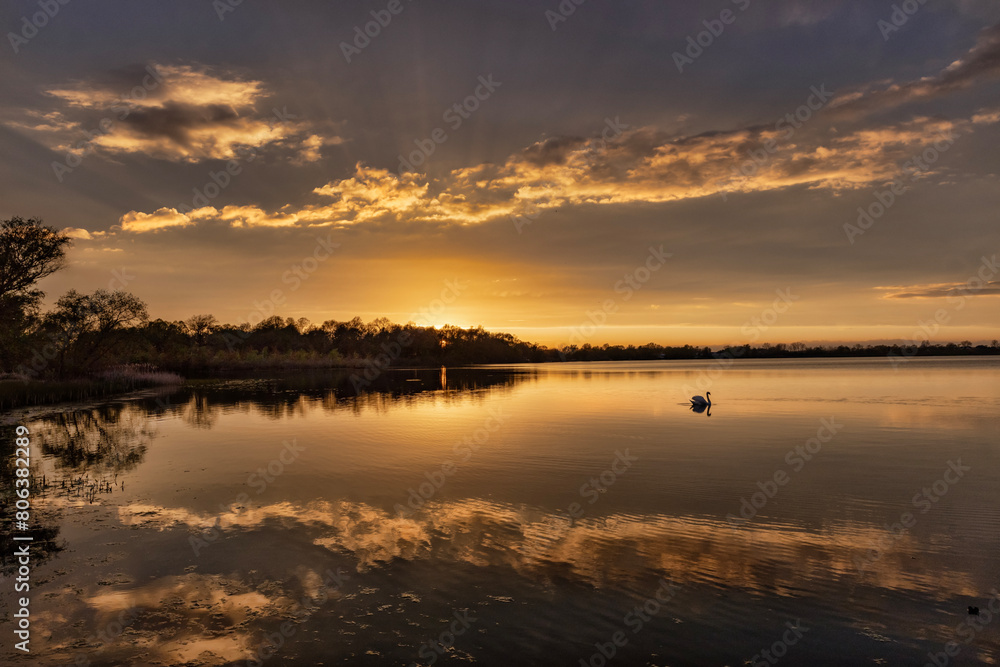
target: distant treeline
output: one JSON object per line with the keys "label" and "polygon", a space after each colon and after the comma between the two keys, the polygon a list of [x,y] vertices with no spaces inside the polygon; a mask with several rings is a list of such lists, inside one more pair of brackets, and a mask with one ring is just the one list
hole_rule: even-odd
{"label": "distant treeline", "polygon": [[[199,315],[184,321],[145,320],[124,326],[100,326],[103,317],[90,313],[91,324],[81,323],[67,313],[67,302],[75,307],[81,295],[62,299],[56,310],[44,316],[29,337],[35,344],[25,346],[34,354],[9,370],[33,377],[79,375],[128,364],[141,364],[177,372],[217,369],[352,366],[412,366],[574,361],[679,360],[708,360],[718,358],[766,359],[770,358],[1000,355],[1000,342],[977,346],[968,341],[947,344],[823,346],[808,347],[801,343],[734,346],[714,351],[710,347],[646,345],[581,345],[554,349],[525,342],[508,333],[489,332],[480,327],[466,329],[453,326],[438,328],[396,324],[382,318],[366,323],[357,317],[348,321],[329,320],[317,326],[304,319],[271,317],[254,326],[221,324],[211,315]],[[123,295],[106,294],[97,306],[129,300]],[[140,301],[131,306],[145,310]]]}
{"label": "distant treeline", "polygon": [[758,359],[831,357],[878,357],[897,356],[906,358],[921,356],[1000,355],[1000,341],[995,340],[989,345],[973,345],[969,340],[958,343],[934,344],[923,342],[919,345],[869,345],[807,346],[803,343],[775,344],[765,343],[755,347],[750,345],[730,346],[714,351],[708,347],[696,347],[688,345],[677,347],[662,346],[652,343],[640,346],[591,346],[586,344],[578,348],[573,346],[553,352],[558,360],[575,361],[613,361],[669,359],[722,359],[735,358]]}
{"label": "distant treeline", "polygon": [[[20,341],[20,359],[9,358],[5,369],[31,378],[77,376],[129,364],[182,372],[190,370],[301,367],[362,366],[377,360],[380,366],[453,365],[480,363],[510,363],[547,360],[546,349],[521,341],[509,334],[488,332],[481,328],[467,329],[449,326],[438,328],[394,324],[382,318],[365,324],[359,317],[346,322],[328,321],[316,326],[302,319],[271,317],[254,326],[223,324],[208,315],[199,315],[182,322],[158,320],[133,322],[123,326],[100,326],[101,316],[90,313],[72,318],[61,305],[41,319]],[[102,302],[123,298],[112,294],[97,294]]]}
{"label": "distant treeline", "polygon": [[182,322],[152,321],[120,332],[116,346],[118,361],[153,364],[164,369],[180,371],[192,369],[258,367],[363,366],[377,359],[382,366],[453,365],[480,363],[510,363],[545,360],[545,349],[522,341],[509,334],[488,332],[481,327],[467,329],[451,326],[440,328],[395,324],[382,317],[366,324],[358,317],[348,321],[330,320],[316,326],[307,320],[273,316],[254,326],[218,323],[212,315],[199,315]]}
{"label": "distant treeline", "polygon": [[394,323],[383,317],[366,323],[357,317],[348,321],[330,320],[317,325],[305,320],[272,316],[256,324],[223,324],[211,315],[197,315],[182,321],[149,320],[146,303],[115,285],[88,295],[72,290],[60,298],[50,312],[40,312],[42,293],[34,285],[63,266],[65,250],[70,241],[64,234],[33,219],[15,218],[0,222],[0,372],[32,379],[91,378],[100,375],[112,386],[158,381],[157,370],[175,371],[254,368],[354,366],[365,369],[366,381],[389,366],[454,365],[497,363],[679,359],[898,356],[1000,354],[1000,344],[973,346],[971,342],[913,346],[890,345],[807,347],[802,343],[734,347],[713,351],[709,347],[645,345],[637,346],[584,345],[553,349],[522,341],[511,334],[451,326],[439,328]]}

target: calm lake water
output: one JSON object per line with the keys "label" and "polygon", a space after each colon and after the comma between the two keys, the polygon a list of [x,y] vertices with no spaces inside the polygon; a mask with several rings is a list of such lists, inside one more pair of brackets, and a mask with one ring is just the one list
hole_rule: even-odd
{"label": "calm lake water", "polygon": [[[684,362],[561,364],[390,372],[359,396],[343,374],[321,373],[198,382],[170,392],[45,416],[5,418],[31,428],[35,463],[51,487],[37,499],[36,520],[61,549],[33,565],[31,658],[13,652],[9,611],[3,611],[3,662],[43,665],[605,665],[856,665],[993,664],[1000,654],[1000,586],[1000,359],[914,359],[895,369],[885,360],[738,361],[729,368]],[[708,388],[715,403],[709,414],[689,411],[685,399]]]}

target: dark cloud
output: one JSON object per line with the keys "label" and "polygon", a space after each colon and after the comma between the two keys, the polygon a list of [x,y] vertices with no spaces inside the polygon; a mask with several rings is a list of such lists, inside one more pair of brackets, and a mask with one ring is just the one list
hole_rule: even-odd
{"label": "dark cloud", "polygon": [[564,164],[569,155],[584,144],[586,140],[580,137],[552,137],[536,143],[523,150],[522,155],[526,161],[539,167]]}
{"label": "dark cloud", "polygon": [[133,112],[122,122],[128,127],[139,134],[151,137],[165,137],[181,146],[187,146],[189,142],[189,133],[192,129],[216,126],[233,126],[233,122],[239,118],[239,114],[231,107],[223,105],[213,105],[197,106],[173,102],[169,102],[160,107],[146,107]]}
{"label": "dark cloud", "polygon": [[979,77],[1000,75],[1000,23],[983,30],[976,45],[969,53],[967,57],[959,61],[953,66],[946,69],[939,77],[938,84],[942,91],[948,91],[971,84]]}
{"label": "dark cloud", "polygon": [[898,83],[893,82],[886,87],[868,87],[841,95],[830,103],[830,110],[839,116],[859,114],[890,109],[910,102],[929,100],[970,87],[981,80],[1000,76],[1000,23],[982,30],[975,46],[962,57],[934,76]]}
{"label": "dark cloud", "polygon": [[[338,122],[328,118],[314,124],[300,121],[295,113],[286,113],[287,107],[268,106],[262,102],[273,95],[263,81],[246,77],[233,70],[201,64],[151,63],[138,72],[134,65],[43,89],[49,109],[0,109],[0,122],[39,138],[41,143],[58,151],[93,149],[105,154],[129,154],[179,162],[197,162],[208,159],[236,159],[241,147],[275,147],[291,165],[299,166],[322,159],[324,146],[343,144],[344,139],[334,132]],[[128,95],[122,95],[120,83],[132,77],[143,84],[132,87]],[[100,129],[81,136],[81,128]]]}
{"label": "dark cloud", "polygon": [[895,293],[888,295],[888,298],[899,299],[922,298],[960,297],[969,296],[991,296],[1000,295],[1000,282],[992,281],[979,285],[964,284],[945,286],[935,286],[923,289]]}

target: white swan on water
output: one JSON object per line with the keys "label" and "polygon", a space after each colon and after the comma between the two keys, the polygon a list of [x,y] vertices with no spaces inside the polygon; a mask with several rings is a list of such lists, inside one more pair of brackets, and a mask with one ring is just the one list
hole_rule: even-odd
{"label": "white swan on water", "polygon": [[693,396],[690,400],[692,406],[703,406],[710,407],[712,403],[710,398],[711,392],[706,392],[707,399],[699,395],[697,396]]}

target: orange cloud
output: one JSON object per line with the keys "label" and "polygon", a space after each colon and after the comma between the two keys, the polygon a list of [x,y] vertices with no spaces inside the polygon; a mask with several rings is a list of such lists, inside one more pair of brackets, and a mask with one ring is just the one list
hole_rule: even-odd
{"label": "orange cloud", "polygon": [[138,154],[170,161],[193,162],[211,159],[229,160],[239,157],[241,149],[269,147],[291,152],[291,162],[299,164],[321,160],[323,147],[344,142],[340,136],[319,134],[316,129],[284,112],[259,112],[258,107],[270,94],[262,81],[246,79],[228,71],[192,65],[151,65],[135,80],[143,82],[123,94],[110,85],[85,80],[70,86],[47,89],[45,93],[63,106],[50,112],[26,111],[4,124],[34,136],[54,151],[80,155],[93,150],[108,154]]}
{"label": "orange cloud", "polygon": [[265,120],[245,118],[235,118],[223,125],[208,123],[191,127],[183,132],[183,141],[173,136],[153,133],[127,126],[117,131],[95,138],[90,144],[111,153],[141,153],[158,159],[192,162],[210,159],[236,159],[244,157],[242,150],[250,147],[257,148],[288,139],[296,129],[280,126]]}
{"label": "orange cloud", "polygon": [[[267,212],[253,206],[207,207],[191,213],[185,220],[216,220],[243,227],[308,225],[341,226],[378,221],[393,221],[476,224],[504,216],[521,215],[562,206],[666,202],[740,192],[760,192],[799,186],[841,191],[889,181],[903,173],[900,165],[937,139],[974,131],[975,125],[1000,121],[979,113],[973,120],[947,120],[919,117],[908,122],[841,133],[824,126],[804,129],[784,143],[780,132],[756,128],[691,136],[669,136],[650,128],[627,131],[614,139],[550,139],[531,145],[499,164],[485,164],[454,170],[439,181],[414,173],[397,174],[358,163],[352,176],[313,189],[314,194],[334,200],[327,204],[283,207],[279,212]],[[121,220],[126,231],[153,231],[168,226],[182,226],[175,216],[167,226],[126,224],[142,214],[132,211]]]}
{"label": "orange cloud", "polygon": [[194,220],[187,215],[182,214],[172,208],[162,208],[149,214],[133,211],[126,214],[119,220],[123,231],[140,233],[145,232],[154,232],[174,227],[181,227],[193,224]]}
{"label": "orange cloud", "polygon": [[[102,110],[118,104],[134,107],[156,108],[172,102],[201,106],[222,105],[236,107],[249,107],[266,94],[261,81],[240,79],[228,73],[217,74],[205,67],[160,65],[154,64],[148,68],[144,84],[123,95],[106,87],[96,87],[90,81],[82,81],[68,87],[45,90],[47,95],[64,100],[68,106]],[[137,88],[145,88],[142,93]]]}
{"label": "orange cloud", "polygon": [[62,231],[68,238],[79,240],[92,240],[106,235],[106,232],[90,232],[82,228],[66,227]]}

